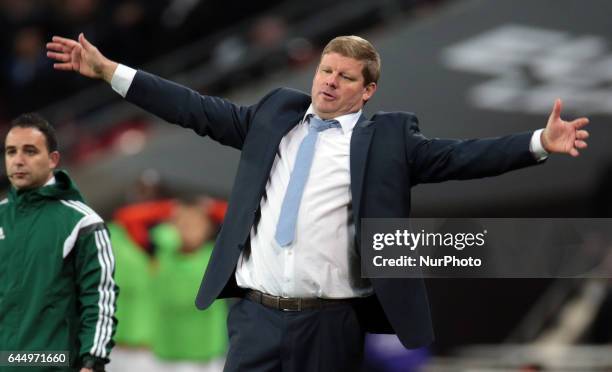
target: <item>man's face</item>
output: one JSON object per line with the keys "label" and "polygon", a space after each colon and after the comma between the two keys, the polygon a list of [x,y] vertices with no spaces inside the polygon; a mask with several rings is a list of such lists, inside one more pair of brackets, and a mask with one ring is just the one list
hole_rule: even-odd
{"label": "man's face", "polygon": [[337,53],[329,53],[323,55],[314,77],[311,92],[314,109],[317,115],[324,119],[329,119],[360,110],[368,99],[373,95],[376,90],[376,84],[372,82],[364,87],[364,78],[362,74],[363,66],[363,62],[357,60],[349,57],[345,57]]}
{"label": "man's face", "polygon": [[12,185],[17,189],[30,189],[42,186],[52,177],[52,173],[59,161],[59,153],[56,151],[49,153],[44,134],[36,128],[27,128],[15,127],[9,131],[6,138],[5,145],[5,164],[7,174]]}

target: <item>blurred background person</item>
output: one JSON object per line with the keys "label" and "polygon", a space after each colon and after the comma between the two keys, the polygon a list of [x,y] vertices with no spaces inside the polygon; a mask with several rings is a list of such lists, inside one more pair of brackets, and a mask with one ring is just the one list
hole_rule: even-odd
{"label": "blurred background person", "polygon": [[156,247],[156,256],[157,265],[153,283],[154,290],[153,313],[156,317],[151,345],[154,354],[164,362],[163,366],[168,370],[179,371],[220,371],[223,367],[225,354],[227,350],[227,334],[226,327],[227,307],[224,300],[217,301],[211,306],[210,311],[202,312],[194,307],[194,295],[200,286],[198,282],[210,259],[217,229],[216,223],[211,219],[209,212],[211,203],[210,199],[193,199],[179,201],[170,220],[154,228],[151,233],[152,241]]}
{"label": "blurred background person", "polygon": [[[155,192],[165,188],[161,179],[152,169],[146,169],[127,195],[128,203],[120,207],[114,214],[115,218],[109,226],[117,261],[117,281],[126,295],[119,299],[117,316],[118,320],[116,355],[108,370],[114,372],[143,368],[151,371],[182,370],[218,370],[222,366],[226,345],[224,303],[220,303],[211,314],[198,314],[193,305],[192,292],[197,290],[189,279],[198,275],[207,264],[212,242],[225,212],[225,202],[208,198],[170,198],[172,191]],[[218,334],[219,329],[223,329],[223,334]]]}

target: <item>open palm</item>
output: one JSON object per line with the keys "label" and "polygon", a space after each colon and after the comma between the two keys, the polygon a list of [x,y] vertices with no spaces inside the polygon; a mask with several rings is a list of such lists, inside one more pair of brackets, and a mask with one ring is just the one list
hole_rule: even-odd
{"label": "open palm", "polygon": [[583,149],[587,147],[586,139],[589,137],[589,133],[582,128],[589,123],[588,118],[583,117],[570,121],[566,121],[560,118],[562,104],[561,100],[557,98],[551,113],[546,127],[542,134],[542,144],[549,153],[565,153],[575,157],[579,155],[579,149]]}
{"label": "open palm", "polygon": [[75,71],[86,77],[93,78],[105,78],[105,65],[109,65],[110,61],[100,53],[98,49],[89,42],[82,33],[79,36],[79,41],[74,40],[57,36],[53,36],[52,41],[47,44],[47,56],[55,61],[54,66],[55,69],[66,71]]}

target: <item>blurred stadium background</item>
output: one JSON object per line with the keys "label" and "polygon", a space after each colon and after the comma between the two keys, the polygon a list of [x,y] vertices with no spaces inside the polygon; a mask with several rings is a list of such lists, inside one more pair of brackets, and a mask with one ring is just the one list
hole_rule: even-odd
{"label": "blurred stadium background", "polygon": [[[176,370],[174,363],[186,360],[197,368],[220,368],[208,359],[222,360],[224,341],[215,341],[218,347],[204,356],[168,354],[168,346],[155,346],[155,332],[130,339],[123,327],[145,328],[146,300],[135,298],[152,283],[142,278],[160,279],[164,254],[181,249],[190,238],[198,248],[214,237],[214,226],[220,223],[238,161],[237,152],[163,122],[126,103],[105,84],[53,70],[43,47],[53,34],[75,38],[82,31],[110,59],[152,72],[207,94],[219,95],[243,104],[252,103],[273,87],[286,86],[308,91],[322,46],[337,34],[360,34],[374,43],[382,56],[382,76],[377,94],[366,107],[366,113],[401,110],[416,112],[425,136],[463,138],[493,136],[543,127],[556,96],[564,100],[564,117],[585,115],[591,118],[589,147],[578,160],[557,156],[544,165],[489,179],[447,183],[414,188],[413,217],[610,217],[612,210],[612,129],[612,47],[612,2],[604,0],[540,0],[531,2],[470,0],[271,0],[267,1],[155,0],[0,0],[0,129],[3,139],[9,121],[21,112],[40,111],[58,128],[64,167],[72,174],[91,205],[102,214],[127,241],[115,242],[118,255],[118,282],[127,301],[119,342],[122,361],[140,363],[151,348],[156,356],[150,368]],[[393,337],[372,337],[367,344],[367,371],[537,371],[612,371],[612,293],[609,280],[581,279],[428,279],[437,342],[428,349],[404,352]],[[198,206],[208,221],[194,227],[192,206]],[[120,262],[140,268],[121,273]],[[205,332],[191,343],[209,343]],[[2,189],[9,187],[3,168]],[[202,233],[196,237],[185,236],[195,229]],[[110,370],[123,370],[121,365],[113,363]],[[159,226],[169,228],[167,237]],[[197,267],[195,278],[204,271]]]}

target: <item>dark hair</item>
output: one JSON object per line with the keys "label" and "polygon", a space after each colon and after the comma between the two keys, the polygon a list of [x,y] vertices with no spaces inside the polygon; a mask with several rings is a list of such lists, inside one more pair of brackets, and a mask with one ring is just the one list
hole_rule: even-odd
{"label": "dark hair", "polygon": [[374,82],[376,84],[380,76],[381,62],[379,54],[370,42],[358,36],[352,35],[348,36],[340,36],[333,39],[326,45],[322,53],[322,56],[329,53],[337,53],[343,56],[355,59],[364,63],[362,73],[364,80],[364,86]]}
{"label": "dark hair", "polygon": [[23,113],[11,122],[9,131],[15,127],[26,128],[33,128],[39,130],[45,137],[47,148],[50,153],[58,150],[58,142],[55,129],[44,117],[37,113]]}

